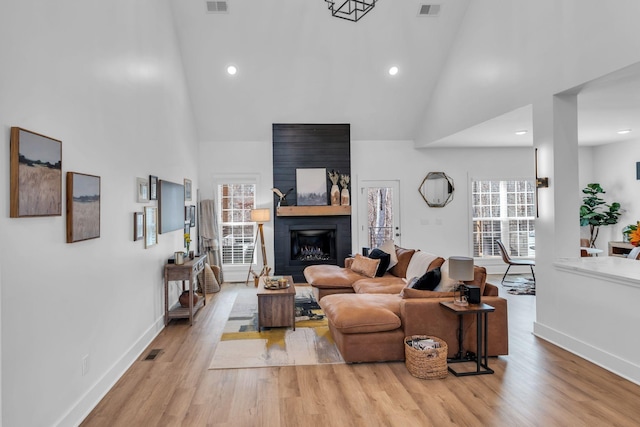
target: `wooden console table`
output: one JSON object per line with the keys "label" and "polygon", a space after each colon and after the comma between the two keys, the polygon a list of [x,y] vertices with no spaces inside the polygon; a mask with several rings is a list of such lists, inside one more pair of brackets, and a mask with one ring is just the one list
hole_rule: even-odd
{"label": "wooden console table", "polygon": [[[196,312],[206,304],[206,300],[205,295],[199,296],[195,293],[195,285],[198,273],[204,270],[206,255],[202,255],[191,260],[187,258],[182,265],[166,263],[164,267],[165,318],[165,327],[171,319],[178,318],[188,318],[191,326],[193,323],[193,318]],[[170,308],[168,299],[169,295],[169,281],[182,281],[182,291],[189,290],[189,307],[183,307],[178,303]],[[188,290],[185,286],[186,282],[189,282]],[[198,298],[194,304],[194,294]]]}

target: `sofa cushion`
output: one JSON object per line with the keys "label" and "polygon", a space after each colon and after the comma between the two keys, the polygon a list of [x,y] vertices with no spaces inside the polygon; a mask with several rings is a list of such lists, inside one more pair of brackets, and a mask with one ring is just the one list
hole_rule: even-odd
{"label": "sofa cushion", "polygon": [[353,288],[356,293],[367,294],[399,294],[405,286],[405,281],[402,279],[387,273],[383,277],[369,278],[363,278],[353,283]]}
{"label": "sofa cushion", "polygon": [[398,262],[398,260],[395,247],[393,240],[387,240],[381,245],[377,248],[384,252],[389,254],[390,256],[390,261],[389,265],[387,269],[388,270],[394,267]]}
{"label": "sofa cushion", "polygon": [[436,268],[428,271],[419,278],[413,278],[409,283],[407,287],[414,289],[423,290],[427,290],[432,291],[439,285],[441,277],[441,273],[440,266]]}
{"label": "sofa cushion", "polygon": [[390,331],[401,327],[400,312],[400,304],[401,300],[398,296],[366,294],[341,294],[339,295],[327,295],[318,302],[331,324],[342,333],[347,334],[368,333]]}
{"label": "sofa cushion", "polygon": [[394,267],[389,270],[389,272],[397,277],[405,278],[408,265],[415,251],[414,249],[407,249],[401,248],[396,246],[396,253],[398,261]]}
{"label": "sofa cushion", "polygon": [[377,248],[375,248],[369,253],[368,257],[374,259],[379,259],[380,261],[376,273],[376,277],[381,277],[385,274],[388,269],[390,262],[391,258],[389,254]]}
{"label": "sofa cushion", "polygon": [[380,261],[379,259],[374,259],[363,256],[359,254],[356,254],[350,268],[355,272],[371,278],[375,277]]}
{"label": "sofa cushion", "polygon": [[401,291],[401,296],[403,299],[422,298],[453,298],[456,292],[443,292],[424,290],[419,290],[406,287]]}
{"label": "sofa cushion", "polygon": [[457,286],[459,282],[456,280],[449,277],[449,261],[448,259],[441,265],[441,278],[440,282],[434,291],[441,292],[449,292],[454,291]]}
{"label": "sofa cushion", "polygon": [[313,265],[311,266],[307,266],[303,271],[306,281],[311,285],[318,288],[350,288],[354,282],[365,277],[348,268],[343,268],[336,265]]}
{"label": "sofa cushion", "polygon": [[419,278],[423,276],[429,269],[430,264],[438,257],[436,255],[426,252],[420,251],[416,251],[411,258],[407,267],[405,278],[410,279],[415,277]]}

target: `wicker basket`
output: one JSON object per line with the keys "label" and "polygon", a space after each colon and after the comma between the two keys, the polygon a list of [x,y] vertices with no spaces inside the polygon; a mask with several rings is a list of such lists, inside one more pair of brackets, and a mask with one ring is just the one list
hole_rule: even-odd
{"label": "wicker basket", "polygon": [[[419,335],[416,335],[405,338],[405,363],[408,370],[413,376],[423,379],[438,379],[447,377],[448,373],[447,364],[447,359],[448,347],[445,341],[436,337]],[[415,348],[408,344],[414,339],[431,339],[440,343],[440,348],[422,350]]]}

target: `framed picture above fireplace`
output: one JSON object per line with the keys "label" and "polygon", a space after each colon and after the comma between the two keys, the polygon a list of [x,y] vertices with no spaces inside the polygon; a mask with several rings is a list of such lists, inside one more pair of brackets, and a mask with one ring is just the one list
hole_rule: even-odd
{"label": "framed picture above fireplace", "polygon": [[328,204],[327,193],[327,173],[325,168],[302,168],[296,170],[297,204],[300,206],[322,206]]}

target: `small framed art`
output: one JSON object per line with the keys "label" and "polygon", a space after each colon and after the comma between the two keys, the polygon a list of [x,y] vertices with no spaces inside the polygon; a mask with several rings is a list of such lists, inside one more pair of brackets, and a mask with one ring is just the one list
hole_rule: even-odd
{"label": "small framed art", "polygon": [[184,179],[184,185],[185,197],[185,201],[191,201],[192,199],[192,181],[189,179]]}
{"label": "small framed art", "polygon": [[190,211],[190,225],[191,227],[195,227],[196,223],[196,207],[195,205],[191,205],[190,207],[189,205]]}
{"label": "small framed art", "polygon": [[67,243],[71,243],[100,237],[100,177],[91,175],[73,172],[67,172]]}
{"label": "small framed art", "polygon": [[144,178],[137,178],[137,203],[145,203],[149,202],[149,181]]}
{"label": "small framed art", "polygon": [[326,169],[322,168],[306,168],[302,169],[296,169],[297,203],[300,206],[320,206],[328,204],[327,193],[327,176]]}
{"label": "small framed art", "polygon": [[158,177],[156,176],[150,175],[149,178],[149,200],[157,200],[158,198]]}
{"label": "small framed art", "polygon": [[134,226],[133,239],[135,241],[142,240],[144,237],[144,212],[133,212],[133,222]]}
{"label": "small framed art", "polygon": [[61,216],[62,206],[62,185],[61,150],[62,142],[18,127],[12,127],[10,135],[10,218],[46,216]]}
{"label": "small framed art", "polygon": [[190,224],[192,219],[191,216],[191,211],[190,206],[186,206],[184,207],[185,213],[185,223]]}
{"label": "small framed art", "polygon": [[157,212],[157,208],[152,206],[148,206],[144,208],[144,226],[145,244],[145,248],[148,248],[152,246],[157,244],[158,236],[158,226],[157,221],[158,217]]}

